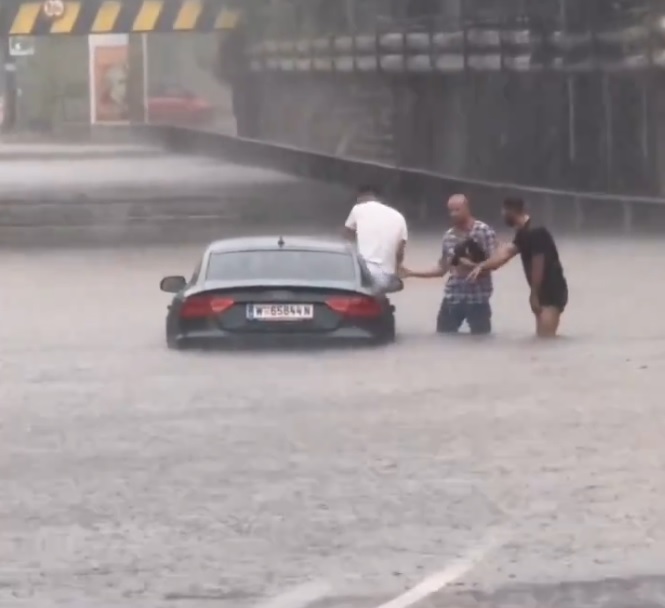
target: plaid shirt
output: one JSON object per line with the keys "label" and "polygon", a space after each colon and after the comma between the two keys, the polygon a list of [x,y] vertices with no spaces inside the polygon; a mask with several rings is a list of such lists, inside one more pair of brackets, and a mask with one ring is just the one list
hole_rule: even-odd
{"label": "plaid shirt", "polygon": [[444,299],[451,302],[476,303],[486,303],[490,298],[493,291],[491,273],[483,274],[475,281],[466,281],[469,270],[460,266],[455,267],[451,265],[455,247],[466,239],[471,238],[478,243],[488,257],[494,253],[498,244],[495,231],[489,226],[483,222],[476,220],[468,233],[458,231],[454,228],[449,229],[444,235],[442,245],[442,258],[450,272],[449,277],[445,285]]}

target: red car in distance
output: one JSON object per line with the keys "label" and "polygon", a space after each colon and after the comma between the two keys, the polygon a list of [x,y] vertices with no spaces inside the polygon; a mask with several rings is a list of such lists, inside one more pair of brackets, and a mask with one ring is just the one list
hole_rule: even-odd
{"label": "red car in distance", "polygon": [[207,126],[214,121],[215,110],[212,104],[202,97],[178,85],[159,85],[151,88],[149,95],[147,107],[147,122],[154,124],[166,124],[196,127]]}

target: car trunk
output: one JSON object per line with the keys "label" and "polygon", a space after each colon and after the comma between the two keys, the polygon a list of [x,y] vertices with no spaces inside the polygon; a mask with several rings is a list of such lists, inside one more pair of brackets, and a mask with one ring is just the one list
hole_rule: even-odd
{"label": "car trunk", "polygon": [[[318,288],[303,286],[273,286],[257,288],[239,288],[217,289],[204,292],[194,296],[212,298],[212,313],[208,320],[218,329],[228,332],[257,333],[322,333],[334,331],[345,324],[354,324],[354,314],[349,315],[348,302],[365,303],[365,317],[376,309],[375,318],[381,316],[375,300],[367,295],[346,289]],[[372,309],[370,303],[374,303]]]}

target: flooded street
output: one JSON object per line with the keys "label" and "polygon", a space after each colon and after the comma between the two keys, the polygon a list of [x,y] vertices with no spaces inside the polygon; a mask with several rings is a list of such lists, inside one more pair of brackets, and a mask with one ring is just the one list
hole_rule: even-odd
{"label": "flooded street", "polygon": [[[434,320],[442,290],[440,282],[411,280],[396,298],[399,338],[396,345],[375,350],[312,353],[179,353],[166,350],[163,324],[169,298],[157,288],[162,275],[190,273],[200,249],[191,246],[27,251],[6,249],[0,256],[3,283],[0,334],[0,461],[3,491],[0,506],[0,605],[61,606],[254,606],[310,580],[324,581],[330,588],[319,600],[334,608],[375,608],[496,537],[497,544],[429,601],[433,606],[543,604],[533,599],[543,585],[660,575],[665,558],[664,412],[665,328],[661,317],[663,241],[598,239],[589,242],[561,238],[560,247],[572,294],[562,325],[563,337],[553,343],[535,343],[526,287],[518,260],[497,275],[494,309],[495,336],[485,340],[434,336]],[[406,258],[409,266],[428,266],[438,259],[439,238],[415,233]],[[534,593],[499,595],[515,584]],[[594,602],[566,600],[568,607]]]}

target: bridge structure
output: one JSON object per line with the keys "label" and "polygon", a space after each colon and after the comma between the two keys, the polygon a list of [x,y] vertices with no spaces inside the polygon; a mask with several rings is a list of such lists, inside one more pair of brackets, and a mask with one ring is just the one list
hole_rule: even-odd
{"label": "bridge structure", "polygon": [[556,0],[486,2],[482,0],[411,0],[402,2],[278,0],[254,3],[256,16],[249,16],[248,67],[255,105],[252,136],[342,156],[355,157],[475,179],[515,182],[546,187],[653,195],[663,193],[661,104],[663,95],[662,72],[665,61],[664,3],[659,0],[588,1]]}
{"label": "bridge structure", "polygon": [[358,158],[478,180],[509,182],[549,188],[657,196],[665,191],[665,175],[661,169],[664,127],[659,110],[664,92],[661,75],[665,62],[665,4],[659,0],[624,0],[617,2],[554,0],[491,3],[478,0],[410,0],[403,2],[288,0],[241,2],[234,0],[12,0],[0,7],[0,34],[50,36],[110,33],[221,32],[215,62],[217,75],[231,90],[239,135],[295,146],[335,156]]}
{"label": "bridge structure", "polygon": [[[362,176],[367,167],[340,170],[334,159],[353,159],[396,171],[397,181],[408,182],[412,199],[447,189],[422,187],[434,175],[440,184],[483,184],[480,190],[506,190],[502,184],[520,184],[537,193],[559,193],[572,204],[574,226],[585,225],[589,206],[578,201],[613,201],[584,192],[618,193],[623,226],[629,228],[635,223],[631,196],[648,206],[660,196],[659,116],[655,109],[660,93],[658,74],[665,64],[664,2],[635,0],[613,4],[613,13],[595,1],[584,9],[567,0],[483,5],[479,0],[439,0],[378,5],[370,12],[361,0],[334,3],[292,0],[239,2],[230,0],[16,0],[0,4],[0,34],[7,36],[35,35],[45,37],[123,34],[219,32],[218,75],[231,83],[239,136],[253,141],[249,158],[271,168],[349,185],[349,175]],[[200,137],[178,134],[190,152],[201,143]],[[232,155],[249,149],[243,144],[230,144]],[[213,153],[229,149],[229,142],[215,143]],[[299,152],[282,154],[279,145]],[[546,195],[548,211],[555,196]]]}

